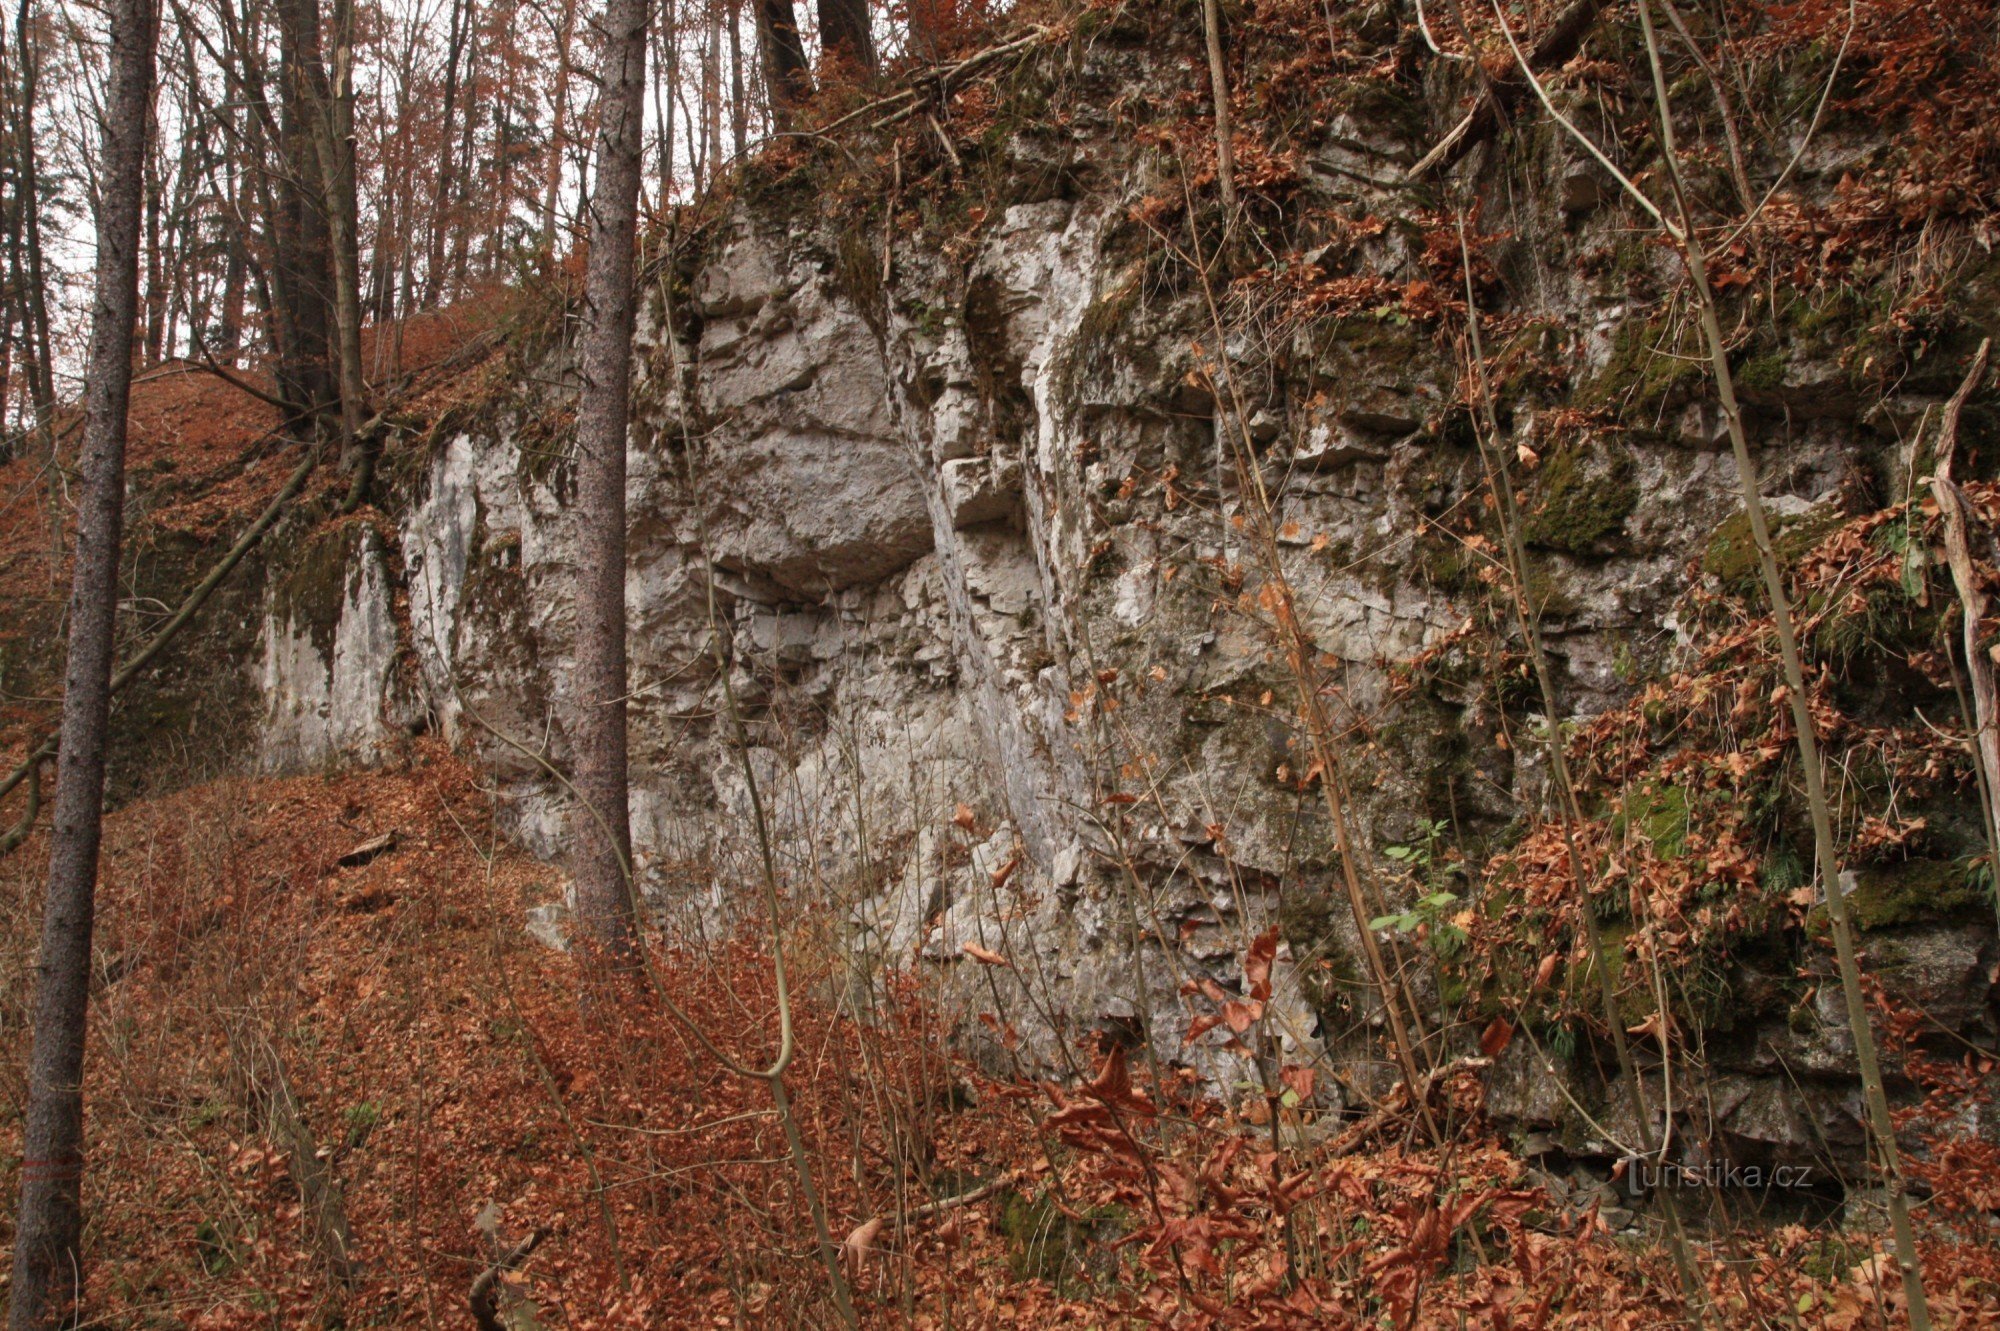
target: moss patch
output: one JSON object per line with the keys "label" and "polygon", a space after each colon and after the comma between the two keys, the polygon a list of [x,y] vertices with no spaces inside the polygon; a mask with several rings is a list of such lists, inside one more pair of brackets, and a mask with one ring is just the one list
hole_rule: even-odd
{"label": "moss patch", "polygon": [[1076,1288],[1109,1276],[1116,1261],[1109,1246],[1131,1229],[1130,1216],[1120,1207],[1106,1205],[1089,1208],[1073,1218],[1046,1192],[1030,1196],[1016,1192],[1008,1193],[1000,1209],[999,1228],[1007,1243],[1009,1267],[1021,1278],[1046,1281],[1059,1290]]}
{"label": "moss patch", "polygon": [[[1986,914],[1990,900],[1988,891],[1967,861],[1914,859],[1895,865],[1858,871],[1854,888],[1846,895],[1852,924],[1865,932],[1911,924]],[[1814,910],[1813,925],[1823,927],[1828,915],[1824,904]]]}
{"label": "moss patch", "polygon": [[274,589],[273,608],[278,621],[306,628],[319,652],[331,659],[334,636],[345,600],[348,574],[357,543],[355,525],[350,524],[309,537],[296,551],[290,570]]}
{"label": "moss patch", "polygon": [[1603,369],[1579,390],[1578,399],[1581,406],[1618,413],[1626,411],[1651,411],[1688,400],[1705,381],[1707,363],[1699,358],[1699,339],[1689,337],[1685,328],[1677,330],[1670,346],[1660,318],[1643,322],[1628,320],[1615,333],[1611,354]]}
{"label": "moss patch", "polygon": [[1638,504],[1638,489],[1631,479],[1630,459],[1616,454],[1603,466],[1592,466],[1579,447],[1566,447],[1553,454],[1543,465],[1540,482],[1543,498],[1538,508],[1523,520],[1523,537],[1529,544],[1572,554],[1589,553],[1618,532]]}
{"label": "moss patch", "polygon": [[[1731,594],[1748,595],[1759,589],[1759,559],[1747,513],[1739,510],[1717,527],[1702,555],[1701,572],[1716,578]],[[1829,509],[1793,516],[1769,516],[1773,549],[1781,568],[1790,568],[1845,520],[1842,515]]]}
{"label": "moss patch", "polygon": [[1649,786],[1641,786],[1627,798],[1623,810],[1613,823],[1612,834],[1614,841],[1629,828],[1643,834],[1662,858],[1673,858],[1683,853],[1689,826],[1689,800],[1685,790],[1677,786]]}

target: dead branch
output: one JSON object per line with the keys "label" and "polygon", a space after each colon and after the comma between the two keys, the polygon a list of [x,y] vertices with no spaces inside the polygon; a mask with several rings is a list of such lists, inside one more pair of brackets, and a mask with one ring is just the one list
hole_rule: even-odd
{"label": "dead branch", "polygon": [[489,1264],[473,1282],[468,1293],[468,1304],[476,1325],[482,1331],[507,1331],[506,1325],[500,1319],[496,1305],[496,1294],[502,1274],[518,1267],[546,1239],[547,1231],[537,1226],[527,1237]]}
{"label": "dead branch", "polygon": [[1061,27],[1036,26],[1024,36],[974,54],[952,64],[937,66],[912,74],[909,86],[863,105],[820,127],[818,133],[826,135],[874,115],[881,117],[866,123],[868,132],[878,131],[942,99],[955,86],[986,67],[1006,57],[1068,36]]}
{"label": "dead branch", "polygon": [[1338,1159],[1354,1153],[1389,1128],[1399,1119],[1417,1109],[1427,1108],[1431,1095],[1439,1084],[1461,1072],[1489,1068],[1494,1060],[1481,1056],[1463,1056],[1423,1074],[1414,1095],[1408,1082],[1399,1082],[1389,1096],[1365,1118],[1345,1129],[1325,1149],[1326,1160]]}
{"label": "dead branch", "polygon": [[[1471,108],[1444,138],[1408,171],[1408,179],[1415,180],[1434,170],[1446,170],[1461,160],[1503,123],[1505,117],[1530,89],[1526,81],[1510,76],[1492,77]],[[1575,0],[1533,45],[1527,59],[1533,71],[1548,71],[1567,63],[1578,52],[1602,9],[1602,0]]]}
{"label": "dead branch", "polygon": [[1967,399],[1985,374],[1990,347],[1990,338],[1980,343],[1964,381],[1947,404],[1940,430],[1936,468],[1929,484],[1943,522],[1946,558],[1961,605],[1964,660],[1974,705],[1974,731],[1970,743],[1986,799],[1989,836],[2000,836],[2000,686],[1996,686],[1995,661],[1981,646],[1986,630],[1989,598],[1981,588],[1971,552],[1969,534],[1973,514],[1962,493],[1951,478],[1960,416]]}

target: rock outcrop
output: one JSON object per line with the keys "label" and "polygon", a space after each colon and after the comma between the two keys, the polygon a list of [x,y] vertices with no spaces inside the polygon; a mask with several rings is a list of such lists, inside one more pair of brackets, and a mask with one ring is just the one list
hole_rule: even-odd
{"label": "rock outcrop", "polygon": [[[1495,711],[1461,631],[1492,592],[1445,528],[1486,493],[1450,343],[1393,304],[1316,319],[1223,291],[1228,330],[1218,337],[1204,293],[1134,213],[1159,183],[1156,157],[1082,111],[988,138],[991,208],[979,223],[912,236],[822,212],[784,191],[738,203],[648,279],[630,460],[633,824],[642,883],[672,927],[705,928],[752,898],[747,790],[717,718],[716,633],[757,744],[751,755],[797,900],[853,958],[857,985],[883,966],[926,965],[954,977],[970,1043],[1047,1066],[1087,1030],[1140,1042],[1228,1087],[1247,1075],[1219,1029],[1190,1041],[1190,984],[1236,988],[1249,941],[1274,925],[1284,937],[1272,1007],[1286,1062],[1324,1061],[1323,1095],[1373,1095],[1388,1080],[1322,808],[1305,792],[1285,673],[1241,591],[1260,584],[1239,520],[1246,503],[1227,432],[1242,429],[1260,452],[1302,618],[1340,690],[1358,838],[1377,870],[1395,870],[1446,825],[1463,845],[1496,845],[1547,799],[1541,762],[1508,738],[1545,720]],[[266,705],[260,761],[289,768],[358,757],[420,715],[482,755],[519,837],[552,858],[562,854],[571,535],[565,438],[545,423],[562,389],[529,389],[428,456],[385,545],[370,527],[346,539],[336,580],[273,577],[259,679]],[[1545,137],[1500,166],[1556,183],[1511,199],[1513,235],[1490,256],[1515,296],[1506,348],[1569,367],[1570,382],[1510,418],[1522,446],[1537,440],[1536,411],[1617,406],[1629,425],[1547,453],[1524,482],[1543,622],[1570,722],[1621,703],[1678,648],[1677,602],[1692,578],[1728,578],[1735,477],[1713,409],[1653,344],[1671,278],[1588,173]],[[1701,1094],[1714,1131],[1778,1158],[1858,1151],[1859,1117],[1830,986],[1803,1009],[1777,990],[1746,1012]],[[1745,389],[1773,508],[1801,522],[1910,469],[1912,443],[1892,425],[1937,400],[1938,385],[1914,382],[1866,418],[1827,353],[1800,340]],[[1414,221],[1422,202],[1395,182],[1426,147],[1412,117],[1356,112],[1326,126],[1288,207],[1385,220],[1302,262],[1395,292],[1430,279]],[[1991,1043],[1995,949],[1989,922],[1896,925],[1892,971],[1948,1026]],[[1537,1054],[1517,1043],[1494,1070],[1489,1108],[1578,1152],[1611,1150],[1553,1089]],[[1397,666],[1430,651],[1459,662],[1434,688],[1405,689]],[[1143,88],[1155,74],[1113,43],[1090,75]],[[961,952],[968,942],[1012,961],[984,969]],[[1457,1000],[1424,983],[1418,997],[1431,1013]]]}

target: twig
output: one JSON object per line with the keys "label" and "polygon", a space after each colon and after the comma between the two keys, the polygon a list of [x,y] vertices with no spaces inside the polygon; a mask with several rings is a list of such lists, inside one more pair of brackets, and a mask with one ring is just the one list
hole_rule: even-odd
{"label": "twig", "polygon": [[[1961,606],[1964,659],[1973,700],[1974,724],[1969,744],[1986,804],[1986,822],[1990,839],[2000,835],[2000,689],[1996,688],[1994,660],[1982,649],[1989,599],[1979,583],[1970,548],[1969,531],[1971,516],[1965,498],[1951,477],[1959,420],[1964,404],[1986,371],[1991,339],[1980,343],[1965,379],[1947,405],[1940,430],[1936,468],[1929,485],[1943,521],[1946,556]],[[2000,912],[2000,877],[1995,877],[1996,912]],[[1998,843],[1989,840],[1989,852]]]}
{"label": "twig", "polygon": [[[1408,178],[1415,181],[1434,169],[1447,169],[1458,162],[1499,125],[1508,103],[1518,100],[1527,87],[1519,81],[1494,81],[1449,133],[1408,171]],[[1603,0],[1577,0],[1554,21],[1522,62],[1530,71],[1557,67],[1567,62],[1580,48],[1598,16]],[[1513,44],[1512,33],[1508,32],[1509,44]]]}
{"label": "twig", "polygon": [[506,1325],[499,1318],[495,1296],[502,1274],[519,1266],[545,1239],[548,1231],[537,1226],[527,1237],[489,1264],[473,1282],[468,1293],[468,1304],[476,1325],[482,1331],[507,1331]]}

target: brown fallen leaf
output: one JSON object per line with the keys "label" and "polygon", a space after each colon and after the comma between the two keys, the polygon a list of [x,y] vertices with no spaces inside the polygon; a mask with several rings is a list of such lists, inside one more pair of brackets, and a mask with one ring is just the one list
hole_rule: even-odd
{"label": "brown fallen leaf", "polygon": [[851,1279],[858,1280],[866,1272],[868,1259],[871,1255],[884,1224],[883,1218],[878,1216],[858,1225],[846,1236],[841,1246],[841,1257]]}
{"label": "brown fallen leaf", "polygon": [[1011,966],[1011,962],[1001,955],[974,943],[966,942],[960,946],[963,954],[983,964],[994,966]]}

